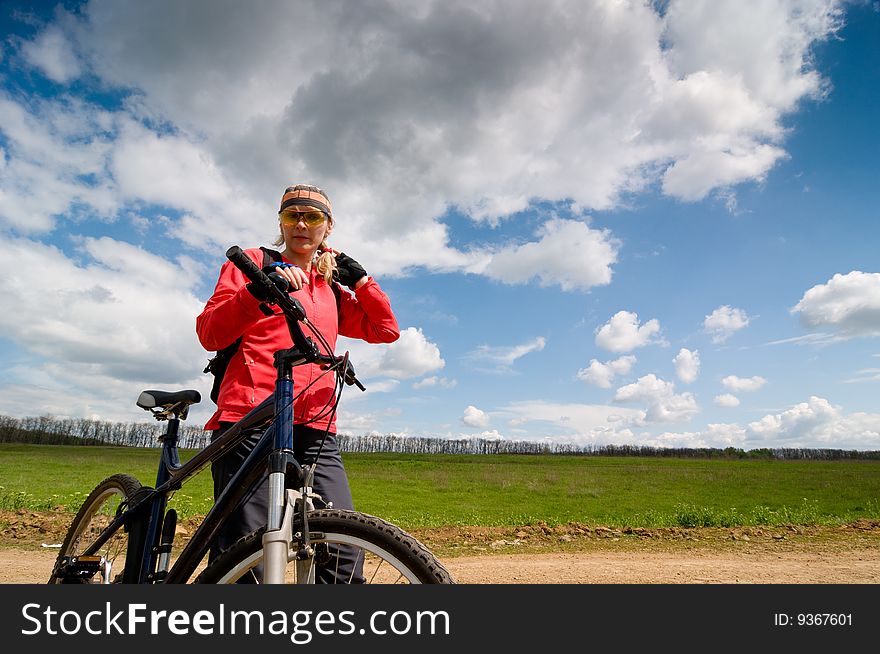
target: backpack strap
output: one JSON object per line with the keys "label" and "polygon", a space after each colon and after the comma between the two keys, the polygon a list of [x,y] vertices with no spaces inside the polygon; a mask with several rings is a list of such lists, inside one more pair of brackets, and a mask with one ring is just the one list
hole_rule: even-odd
{"label": "backpack strap", "polygon": [[281,252],[274,250],[261,246],[260,248],[263,253],[263,261],[262,268],[269,266],[273,262],[280,263],[283,259]]}

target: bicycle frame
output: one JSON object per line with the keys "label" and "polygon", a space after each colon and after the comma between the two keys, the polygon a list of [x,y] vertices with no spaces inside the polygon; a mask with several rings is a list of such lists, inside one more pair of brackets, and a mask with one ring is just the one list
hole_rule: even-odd
{"label": "bicycle frame", "polygon": [[[223,521],[241,501],[264,472],[265,464],[269,460],[269,514],[267,518],[267,541],[279,544],[267,547],[265,569],[269,575],[265,583],[282,583],[291,535],[280,533],[287,501],[286,492],[288,473],[295,472],[298,483],[302,482],[302,469],[292,453],[293,433],[292,401],[293,395],[292,367],[307,360],[297,349],[281,351],[276,357],[279,369],[275,392],[186,463],[180,464],[177,442],[180,418],[170,418],[167,431],[161,438],[162,450],[155,488],[146,490],[136,503],[114,519],[88,549],[83,552],[83,556],[94,554],[115,531],[124,526],[131,530],[138,527],[137,536],[131,537],[123,580],[127,583],[185,583],[205,556]],[[242,443],[256,429],[263,429],[263,435],[216,501],[166,574],[157,579],[156,571],[158,538],[161,532],[169,495],[211,463]],[[310,487],[300,489],[305,494],[310,493]],[[278,550],[272,560],[272,549]]]}

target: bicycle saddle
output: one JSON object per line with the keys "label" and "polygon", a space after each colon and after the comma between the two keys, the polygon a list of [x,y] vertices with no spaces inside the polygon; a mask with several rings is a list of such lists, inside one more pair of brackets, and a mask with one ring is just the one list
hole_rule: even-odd
{"label": "bicycle saddle", "polygon": [[144,390],[139,396],[136,405],[146,410],[151,410],[157,408],[169,409],[179,405],[186,405],[197,404],[202,400],[199,392],[195,390],[183,390],[171,392],[158,390]]}

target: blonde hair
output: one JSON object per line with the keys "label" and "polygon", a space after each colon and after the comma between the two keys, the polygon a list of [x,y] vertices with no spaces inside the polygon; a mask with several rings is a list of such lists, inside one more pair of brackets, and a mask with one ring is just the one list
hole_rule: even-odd
{"label": "blonde hair", "polygon": [[[337,267],[335,257],[330,251],[330,247],[325,238],[321,243],[319,247],[320,254],[313,261],[316,270],[324,279],[327,284],[332,283],[333,274]],[[286,245],[282,231],[273,243],[276,246]],[[332,224],[332,217],[328,217],[328,224]]]}

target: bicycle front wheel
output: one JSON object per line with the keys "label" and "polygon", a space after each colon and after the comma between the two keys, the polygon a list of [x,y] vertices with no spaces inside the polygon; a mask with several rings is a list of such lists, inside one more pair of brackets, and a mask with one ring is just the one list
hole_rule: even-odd
{"label": "bicycle front wheel", "polygon": [[[105,479],[90,493],[79,510],[70,527],[64,540],[49,583],[53,584],[71,580],[60,575],[61,566],[67,558],[80,555],[89,547],[112,521],[120,510],[125,508],[142,487],[141,483],[131,475],[118,474]],[[121,581],[124,568],[129,534],[121,526],[94,555],[101,558],[98,571],[92,575],[81,577],[83,583],[113,583]]]}
{"label": "bicycle front wheel", "polygon": [[[455,582],[449,572],[422,543],[396,526],[376,517],[352,511],[324,509],[308,513],[309,540],[317,553],[305,564],[295,561],[296,551],[288,551],[288,565],[285,577],[287,583],[297,583],[298,575],[308,575],[308,579],[333,579],[332,583],[412,584],[427,583],[451,584]],[[263,562],[262,537],[265,529],[260,529],[243,538],[223,553],[200,574],[194,583],[258,583],[262,581],[258,566]],[[356,560],[358,576],[334,574],[334,567],[338,567],[339,558],[335,553],[344,548]],[[294,522],[293,533],[300,531],[300,520],[299,516]]]}

